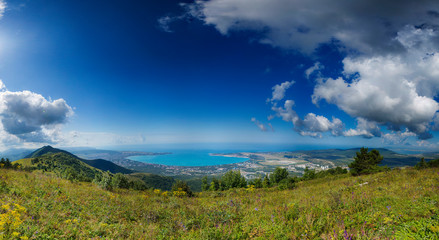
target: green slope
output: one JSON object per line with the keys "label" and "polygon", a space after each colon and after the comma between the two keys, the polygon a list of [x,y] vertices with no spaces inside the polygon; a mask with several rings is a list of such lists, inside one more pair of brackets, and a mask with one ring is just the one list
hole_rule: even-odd
{"label": "green slope", "polygon": [[77,179],[81,181],[92,181],[97,175],[101,175],[102,171],[87,164],[77,158],[73,155],[63,152],[57,152],[55,153],[45,153],[40,156],[32,158],[27,158],[16,161],[13,163],[19,163],[27,167],[44,171],[57,173],[55,174],[59,176],[68,179]]}
{"label": "green slope", "polygon": [[134,173],[135,171],[125,168],[106,160],[100,159],[93,160],[89,160],[79,159],[82,161],[87,164],[103,171],[108,171],[112,173],[120,173],[127,174]]}
{"label": "green slope", "polygon": [[0,213],[4,219],[13,219],[14,223],[0,231],[0,239],[255,239],[439,239],[439,219],[438,168],[418,170],[410,168],[356,177],[346,175],[300,182],[295,189],[281,191],[277,189],[236,189],[223,192],[203,192],[192,198],[174,196],[173,192],[117,190],[112,192],[103,190],[91,183],[72,183],[48,174],[0,169]]}
{"label": "green slope", "polygon": [[141,180],[145,183],[148,188],[152,188],[166,190],[171,190],[172,186],[175,182],[175,179],[171,177],[156,175],[157,174],[143,173],[135,173],[128,175],[132,178],[140,179]]}
{"label": "green slope", "polygon": [[50,154],[58,153],[62,153],[69,156],[69,157],[74,158],[87,164],[95,168],[99,169],[103,171],[109,171],[112,173],[120,173],[127,174],[134,173],[135,171],[127,169],[111,162],[106,160],[101,159],[91,160],[87,160],[80,158],[73,154],[64,150],[59,149],[51,147],[52,146],[45,146],[41,148],[36,150],[30,154],[25,157],[30,159],[33,158],[41,157]]}

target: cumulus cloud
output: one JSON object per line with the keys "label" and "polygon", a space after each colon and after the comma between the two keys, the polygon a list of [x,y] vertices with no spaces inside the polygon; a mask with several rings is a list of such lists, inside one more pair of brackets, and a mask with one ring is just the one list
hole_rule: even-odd
{"label": "cumulus cloud", "polygon": [[295,82],[293,81],[287,81],[281,84],[278,84],[273,87],[272,97],[271,99],[267,99],[267,101],[272,101],[270,102],[282,100],[285,96],[285,94],[286,90],[292,86]]}
{"label": "cumulus cloud", "polygon": [[361,118],[357,118],[357,125],[356,129],[350,129],[344,132],[343,133],[344,136],[349,136],[347,137],[356,136],[361,136],[365,138],[380,137],[381,137],[382,133],[380,128],[376,122],[369,121],[365,119],[360,117]]}
{"label": "cumulus cloud", "polygon": [[65,123],[69,117],[73,115],[73,110],[66,102],[64,99],[48,100],[39,94],[28,91],[24,91],[12,92],[5,89],[3,82],[1,82],[0,86],[3,86],[3,91],[0,92],[0,113],[1,125],[3,132],[24,141],[29,142],[54,142],[59,134],[60,128],[59,126]]}
{"label": "cumulus cloud", "polygon": [[344,125],[340,119],[333,117],[332,121],[323,116],[317,115],[313,113],[308,113],[303,120],[301,119],[293,108],[295,104],[293,100],[286,100],[283,107],[278,107],[277,103],[273,103],[272,108],[273,111],[286,122],[291,122],[294,126],[294,130],[303,136],[322,137],[322,133],[329,132],[334,136],[339,136],[343,134]]}
{"label": "cumulus cloud", "polygon": [[355,59],[347,58],[343,61],[346,76],[358,73],[358,78],[351,82],[342,77],[335,79],[330,78],[320,81],[315,87],[312,99],[316,104],[323,99],[327,102],[335,105],[353,117],[360,118],[386,126],[391,130],[399,130],[404,127],[417,134],[424,139],[429,137],[428,126],[439,109],[439,105],[434,99],[438,92],[439,83],[436,68],[439,68],[439,54],[418,56],[409,52],[410,57],[391,56]]}

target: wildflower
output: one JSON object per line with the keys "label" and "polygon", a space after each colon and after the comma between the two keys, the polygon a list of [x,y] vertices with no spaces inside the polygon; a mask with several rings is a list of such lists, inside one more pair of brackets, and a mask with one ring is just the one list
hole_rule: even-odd
{"label": "wildflower", "polygon": [[71,221],[72,220],[68,219],[63,222],[67,224],[71,223]]}
{"label": "wildflower", "polygon": [[17,237],[21,234],[17,232],[13,232],[12,235],[13,237]]}
{"label": "wildflower", "polygon": [[255,211],[258,211],[258,208],[255,208]]}
{"label": "wildflower", "polygon": [[28,240],[28,237],[26,236],[21,236],[20,239],[23,240]]}
{"label": "wildflower", "polygon": [[154,192],[156,194],[160,194],[161,190],[159,189],[155,189]]}

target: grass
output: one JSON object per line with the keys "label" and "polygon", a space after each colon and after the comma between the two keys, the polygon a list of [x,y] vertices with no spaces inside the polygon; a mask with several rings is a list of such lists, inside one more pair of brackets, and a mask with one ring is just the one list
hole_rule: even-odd
{"label": "grass", "polygon": [[408,239],[439,239],[439,168],[419,170],[408,168],[358,177],[343,175],[298,183],[297,189],[281,191],[276,189],[236,189],[223,192],[203,192],[192,198],[174,196],[172,192],[120,190],[112,192],[103,190],[91,183],[73,182],[61,179],[50,173],[28,172],[0,169],[0,239],[211,239]]}

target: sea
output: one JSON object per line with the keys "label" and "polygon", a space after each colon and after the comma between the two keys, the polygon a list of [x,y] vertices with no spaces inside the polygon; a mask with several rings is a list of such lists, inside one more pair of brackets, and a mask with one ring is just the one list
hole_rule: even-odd
{"label": "sea", "polygon": [[172,166],[187,166],[191,167],[196,166],[211,166],[244,162],[248,160],[248,158],[242,157],[236,157],[214,156],[210,155],[213,153],[227,153],[250,152],[275,152],[286,151],[322,149],[322,146],[308,145],[241,145],[230,145],[224,146],[220,145],[216,146],[209,145],[179,146],[178,147],[172,146],[151,146],[147,147],[143,146],[134,146],[130,147],[131,150],[149,152],[162,153],[166,153],[168,154],[158,155],[131,156],[127,159],[148,163]]}
{"label": "sea", "polygon": [[[127,157],[129,158],[127,159],[148,163],[165,165],[174,166],[209,166],[216,165],[237,163],[246,161],[249,159],[244,157],[240,158],[236,157],[214,156],[211,156],[212,151],[206,150],[171,150],[168,154],[158,155],[134,156]],[[221,151],[221,153],[231,152],[229,151]]]}

